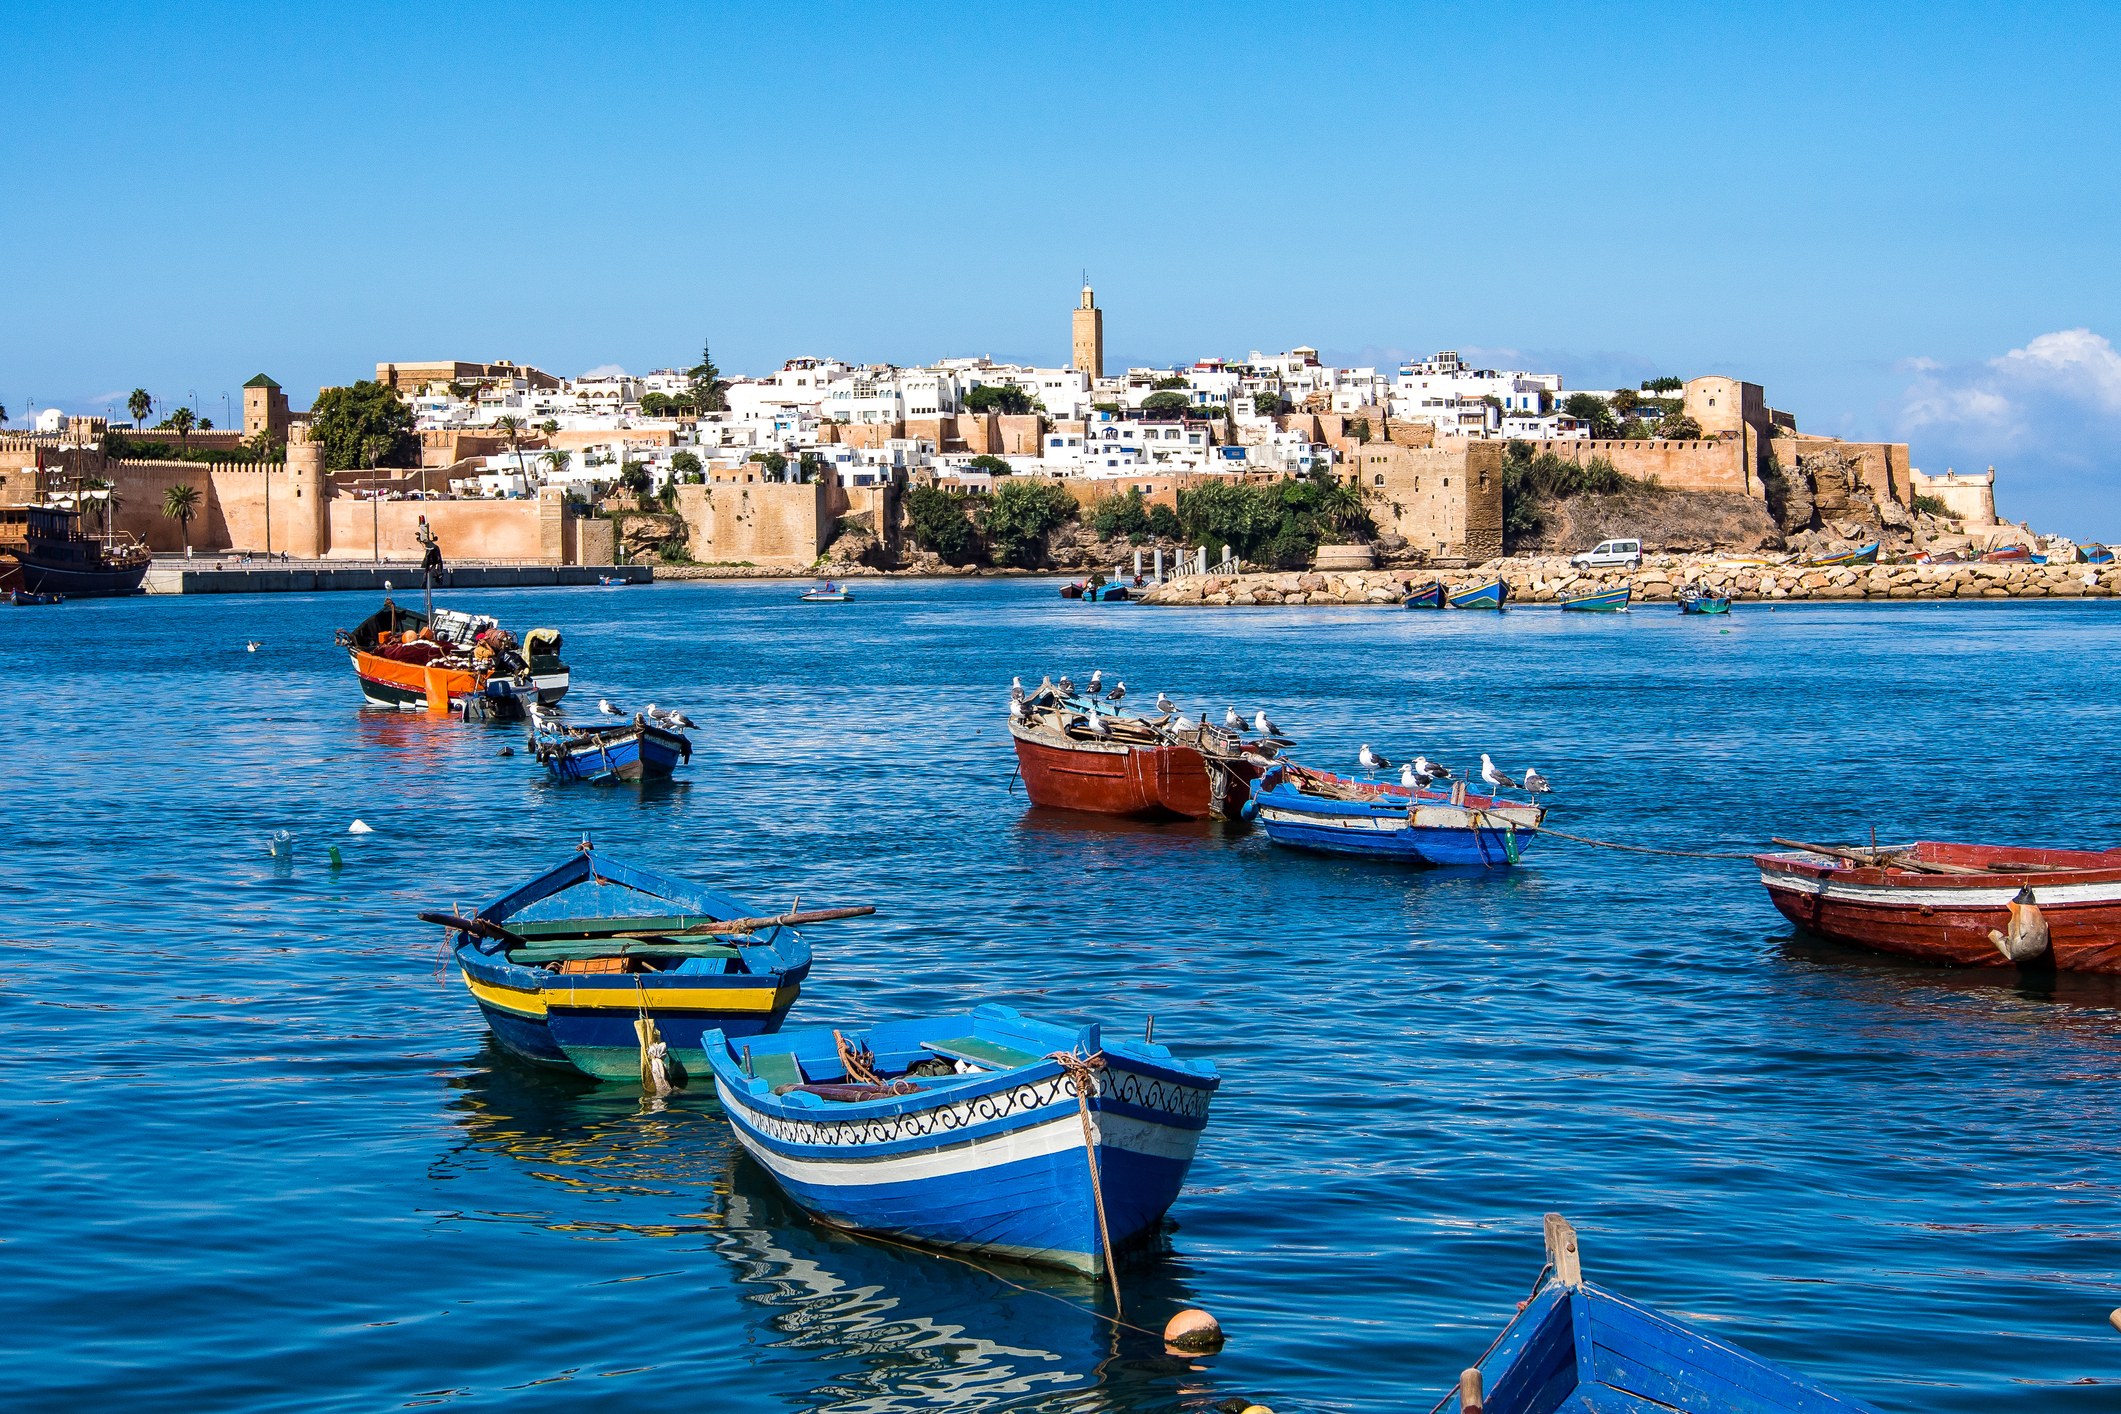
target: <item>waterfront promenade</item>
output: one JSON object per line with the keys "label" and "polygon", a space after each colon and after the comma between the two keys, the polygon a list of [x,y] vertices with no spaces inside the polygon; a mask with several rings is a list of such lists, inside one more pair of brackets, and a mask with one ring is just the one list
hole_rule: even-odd
{"label": "waterfront promenade", "polygon": [[[149,595],[300,593],[337,591],[403,591],[422,587],[419,561],[362,561],[224,556],[157,556],[142,586]],[[437,589],[531,588],[594,585],[603,577],[621,578],[630,584],[648,584],[654,577],[653,567],[642,565],[565,565],[477,561],[449,562],[434,583]]]}

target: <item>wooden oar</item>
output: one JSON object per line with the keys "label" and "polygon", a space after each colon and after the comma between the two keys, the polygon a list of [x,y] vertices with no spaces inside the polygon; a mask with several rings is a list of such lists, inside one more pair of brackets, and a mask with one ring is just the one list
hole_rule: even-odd
{"label": "wooden oar", "polygon": [[697,925],[666,935],[672,937],[703,936],[723,936],[749,934],[763,929],[828,921],[875,914],[875,907],[866,905],[802,912],[789,912],[779,916],[735,919]]}
{"label": "wooden oar", "polygon": [[1920,860],[1904,852],[1877,852],[1853,850],[1771,836],[1772,843],[1844,860],[1867,867],[1895,866],[1918,872],[1953,875],[1984,874],[1989,871],[1973,867]]}
{"label": "wooden oar", "polygon": [[528,940],[497,925],[481,919],[467,918],[436,912],[421,912],[417,916],[422,921],[453,928],[481,937],[508,942],[515,947],[525,946]]}

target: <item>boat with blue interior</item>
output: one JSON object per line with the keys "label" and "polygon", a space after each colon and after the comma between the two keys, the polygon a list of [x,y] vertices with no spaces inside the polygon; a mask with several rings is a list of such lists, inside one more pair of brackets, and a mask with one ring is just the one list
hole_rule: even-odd
{"label": "boat with blue interior", "polygon": [[741,1146],[812,1216],[837,1227],[1102,1275],[1112,1256],[1154,1234],[1181,1190],[1221,1079],[1211,1062],[1178,1057],[1164,1044],[1108,1038],[1099,1024],[1055,1026],[990,1003],[962,1013],[886,1022],[846,1031],[804,1030],[746,1040],[734,1033],[706,1039],[718,1098]]}
{"label": "boat with blue interior", "polygon": [[1465,781],[1452,781],[1447,789],[1347,778],[1283,760],[1268,769],[1254,787],[1243,813],[1261,825],[1272,842],[1289,847],[1391,859],[1418,865],[1500,867],[1514,866],[1537,836],[1546,812],[1535,804],[1470,793]]}
{"label": "boat with blue interior", "polygon": [[1616,589],[1595,591],[1559,600],[1559,607],[1565,611],[1615,612],[1627,609],[1632,597],[1632,588],[1628,585]]}
{"label": "boat with blue interior", "polygon": [[532,707],[529,750],[554,781],[631,782],[669,778],[693,754],[690,739],[675,727],[636,712],[631,721],[607,726],[579,726],[566,722],[555,708]]}
{"label": "boat with blue interior", "polygon": [[1445,605],[1446,587],[1441,582],[1432,582],[1427,585],[1409,590],[1402,606],[1408,609],[1441,609]]}
{"label": "boat with blue interior", "polygon": [[1875,542],[1843,552],[1815,558],[1808,562],[1811,567],[1835,567],[1873,564],[1877,562],[1881,544]]}
{"label": "boat with blue interior", "polygon": [[678,1084],[704,1064],[703,1036],[751,1037],[778,1030],[811,967],[811,952],[799,929],[804,925],[874,913],[869,905],[760,916],[759,911],[724,893],[592,851],[586,843],[558,867],[489,903],[470,918],[424,911],[419,918],[446,926],[455,963],[500,1047],[523,1061],[605,1079],[637,1078],[647,1043],[636,1022],[653,1022]]}
{"label": "boat with blue interior", "polygon": [[1499,577],[1491,581],[1451,593],[1448,597],[1449,604],[1454,608],[1467,609],[1504,609],[1508,595],[1508,584]]}
{"label": "boat with blue interior", "polygon": [[1707,615],[1728,614],[1733,600],[1728,596],[1711,594],[1701,590],[1688,590],[1679,596],[1677,602],[1682,614]]}
{"label": "boat with blue interior", "polygon": [[1700,1414],[1877,1414],[1875,1407],[1839,1394],[1790,1369],[1583,1279],[1576,1231],[1560,1214],[1548,1213],[1544,1219],[1548,1257],[1539,1286],[1481,1360],[1460,1375],[1459,1407],[1491,1414],[1659,1414],[1693,1410]]}

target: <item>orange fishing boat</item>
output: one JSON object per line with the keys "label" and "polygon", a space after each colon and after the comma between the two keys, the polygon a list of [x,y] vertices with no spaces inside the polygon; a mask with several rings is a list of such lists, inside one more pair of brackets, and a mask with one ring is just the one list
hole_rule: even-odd
{"label": "orange fishing boat", "polygon": [[336,642],[347,650],[364,698],[371,705],[444,714],[454,711],[474,718],[520,719],[532,702],[551,704],[565,697],[570,671],[558,655],[563,641],[555,629],[533,629],[520,643],[493,618],[439,609],[430,614],[397,606],[387,598],[382,608],[351,630],[339,630]]}

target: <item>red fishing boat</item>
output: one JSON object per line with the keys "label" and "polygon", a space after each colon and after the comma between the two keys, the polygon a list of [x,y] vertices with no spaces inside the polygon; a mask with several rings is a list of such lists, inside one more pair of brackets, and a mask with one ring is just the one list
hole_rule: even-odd
{"label": "red fishing boat", "polygon": [[2047,966],[2073,971],[2121,973],[2121,850],[2093,851],[1919,841],[1910,845],[1869,850],[1812,845],[1754,857],[1772,902],[1789,921],[1836,941],[1925,960],[1980,967]]}
{"label": "red fishing boat", "polygon": [[1083,710],[1035,707],[1009,721],[1021,773],[1032,804],[1051,808],[1146,818],[1237,818],[1254,781],[1271,763],[1255,743],[1245,743],[1233,734],[1197,723],[1175,730],[1162,718],[1101,716],[1102,733],[1091,727]]}

